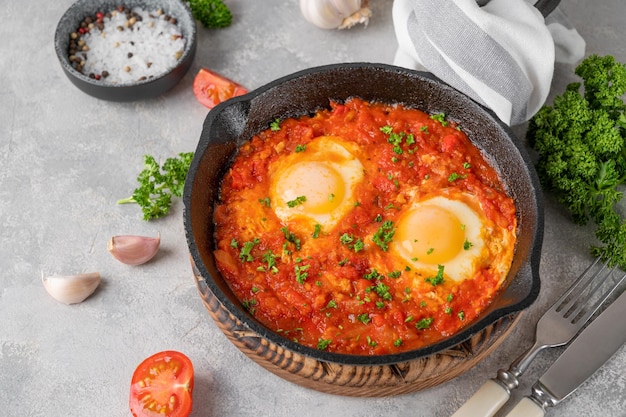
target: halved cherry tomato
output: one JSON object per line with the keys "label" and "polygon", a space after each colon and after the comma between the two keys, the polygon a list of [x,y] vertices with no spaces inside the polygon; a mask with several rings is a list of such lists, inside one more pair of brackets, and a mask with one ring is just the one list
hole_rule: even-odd
{"label": "halved cherry tomato", "polygon": [[233,97],[245,94],[248,92],[246,88],[233,81],[205,68],[201,68],[194,79],[193,88],[194,93],[199,102],[210,109],[222,102]]}
{"label": "halved cherry tomato", "polygon": [[138,366],[132,377],[130,392],[130,409],[134,417],[164,416],[171,417],[187,417],[192,411],[192,393],[194,382],[194,372],[192,363],[186,355],[176,351],[162,351],[147,358]]}

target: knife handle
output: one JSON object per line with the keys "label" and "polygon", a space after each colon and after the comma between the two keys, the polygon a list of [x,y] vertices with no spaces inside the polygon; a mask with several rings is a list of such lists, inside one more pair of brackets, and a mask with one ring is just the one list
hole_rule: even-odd
{"label": "knife handle", "polygon": [[493,380],[488,380],[465,404],[452,415],[452,417],[493,417],[497,412],[509,399],[509,391],[497,382]]}
{"label": "knife handle", "polygon": [[507,415],[506,417],[544,417],[544,409],[535,402],[528,397],[524,397],[517,404]]}

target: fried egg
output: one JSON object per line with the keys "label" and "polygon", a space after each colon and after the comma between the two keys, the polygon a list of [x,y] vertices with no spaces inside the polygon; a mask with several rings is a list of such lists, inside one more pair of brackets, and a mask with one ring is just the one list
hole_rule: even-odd
{"label": "fried egg", "polygon": [[480,211],[480,205],[474,197],[464,193],[460,193],[454,196],[442,195],[414,202],[401,214],[396,223],[396,230],[390,249],[402,258],[411,268],[433,276],[437,274],[440,264],[444,267],[444,276],[459,282],[472,277],[475,270],[489,254],[485,244],[488,238],[487,218]]}
{"label": "fried egg", "polygon": [[270,168],[270,196],[274,212],[282,221],[299,220],[309,226],[319,224],[326,232],[336,225],[354,205],[353,193],[356,186],[362,181],[364,176],[363,165],[350,149],[352,145],[335,136],[321,136],[310,142],[302,149],[276,161]]}

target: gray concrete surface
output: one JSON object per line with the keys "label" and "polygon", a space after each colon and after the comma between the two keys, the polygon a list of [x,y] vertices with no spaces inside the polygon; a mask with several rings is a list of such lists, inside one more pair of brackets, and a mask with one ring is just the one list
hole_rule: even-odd
{"label": "gray concrete surface", "polygon": [[[52,43],[56,22],[73,0],[15,2],[0,0],[0,57],[0,348],[0,415],[12,417],[65,416],[128,416],[128,385],[135,366],[148,355],[161,350],[176,349],[188,354],[196,368],[195,406],[192,416],[214,417],[221,416],[450,416],[478,387],[530,345],[536,319],[590,260],[588,245],[593,238],[592,228],[575,226],[561,208],[546,195],[546,226],[541,268],[543,286],[538,300],[528,311],[523,321],[494,354],[464,375],[432,389],[391,398],[349,398],[319,393],[286,382],[251,362],[226,339],[210,319],[196,291],[188,259],[182,221],[182,204],[176,203],[170,216],[154,222],[143,222],[136,206],[118,206],[114,202],[132,192],[145,153],[161,158],[195,149],[207,110],[196,102],[191,89],[193,77],[202,65],[254,88],[294,71],[322,64],[352,61],[392,62],[395,49],[390,0],[371,0],[374,16],[369,26],[339,32],[318,30],[302,20],[295,0],[226,0],[236,17],[231,28],[214,31],[199,29],[198,55],[190,72],[174,90],[156,99],[126,104],[100,101],[79,92],[65,77],[55,57]],[[611,54],[626,62],[626,4],[621,0],[563,0],[562,8],[587,41],[587,54]],[[626,417],[626,351],[624,347],[570,399],[548,412],[548,416]],[[50,298],[41,285],[41,274],[68,274],[100,270],[104,282],[94,295],[82,304],[67,307]],[[162,250],[152,262],[138,268],[121,265],[107,253],[106,242],[112,234],[153,234],[162,233]],[[557,356],[559,348],[539,356],[525,376],[515,398],[529,392],[529,386]],[[552,97],[573,79],[571,66],[560,65],[556,68]],[[523,136],[524,126],[516,129]]]}

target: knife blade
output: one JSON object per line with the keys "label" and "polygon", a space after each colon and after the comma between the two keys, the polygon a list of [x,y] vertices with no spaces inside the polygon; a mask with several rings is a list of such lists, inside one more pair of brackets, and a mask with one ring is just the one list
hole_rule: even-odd
{"label": "knife blade", "polygon": [[546,408],[557,405],[571,394],[612,357],[618,349],[626,343],[626,290],[589,325],[584,329],[533,386],[531,395],[523,398],[506,417],[540,417],[544,416]]}

